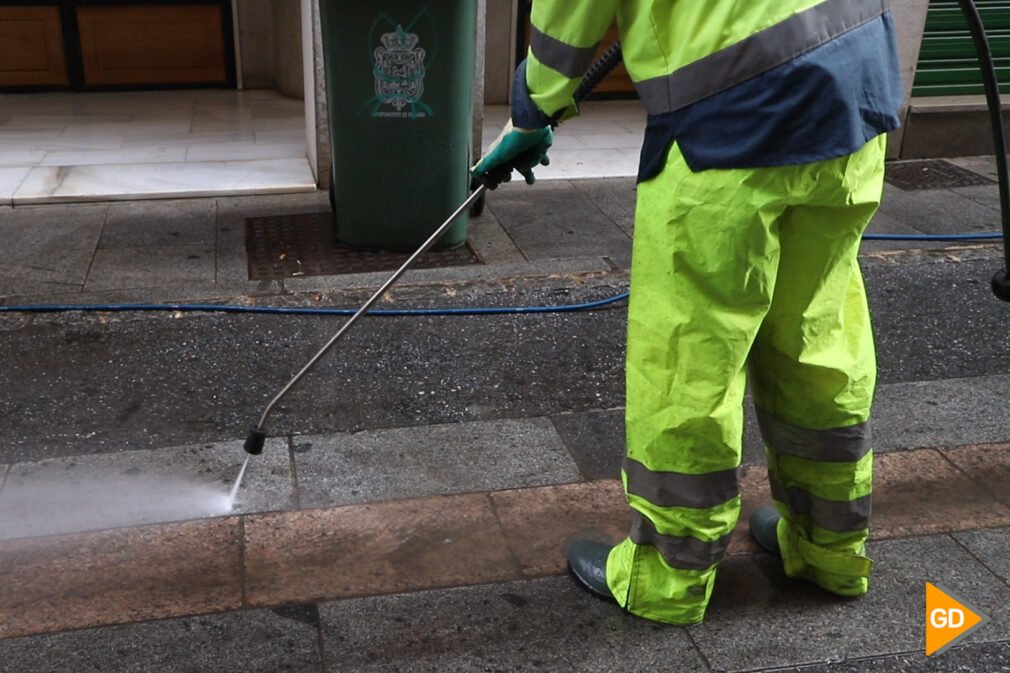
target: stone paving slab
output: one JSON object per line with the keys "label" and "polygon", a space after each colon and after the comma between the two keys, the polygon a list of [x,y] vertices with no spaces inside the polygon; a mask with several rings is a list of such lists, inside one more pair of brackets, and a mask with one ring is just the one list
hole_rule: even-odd
{"label": "stone paving slab", "polygon": [[215,274],[214,248],[212,243],[199,244],[100,248],[95,251],[85,287],[89,291],[180,285],[185,286],[195,282],[209,284],[214,282]]}
{"label": "stone paving slab", "polygon": [[572,185],[586,196],[590,202],[598,208],[629,236],[633,235],[634,213],[636,202],[636,180],[632,178],[615,178],[603,180],[582,180],[572,181]]}
{"label": "stone paving slab", "polygon": [[[303,508],[381,500],[565,483],[580,480],[580,475],[554,428],[546,418],[459,423],[319,436],[308,435],[295,437],[293,457],[297,474],[299,498]],[[420,390],[421,395],[439,393]]]}
{"label": "stone paving slab", "polygon": [[730,557],[721,569],[705,623],[689,628],[693,640],[715,671],[747,671],[919,651],[923,648],[925,628],[924,595],[926,581],[948,587],[992,617],[992,621],[964,642],[1002,641],[1010,637],[1010,588],[949,536],[932,536],[872,543],[867,548],[875,563],[871,592],[857,601],[836,598],[807,583],[787,580],[776,560],[769,558]]}
{"label": "stone paving slab", "polygon": [[407,591],[518,579],[518,569],[505,544],[502,533],[486,494],[471,494],[272,515],[251,516],[245,520],[245,589],[249,604],[259,606],[350,596]]}
{"label": "stone paving slab", "polygon": [[65,536],[0,541],[0,638],[109,624],[236,609],[242,606],[241,559],[241,520],[236,517]]}
{"label": "stone paving slab", "polygon": [[[874,466],[873,534],[875,538],[904,537],[975,528],[999,526],[1010,519],[1010,508],[998,501],[982,488],[982,483],[954,467],[958,458],[949,459],[939,451],[931,449],[876,455]],[[962,449],[953,449],[946,452],[946,456],[959,455]]]}
{"label": "stone paving slab", "polygon": [[243,513],[290,509],[295,506],[286,440],[270,438],[262,456],[250,461],[234,507],[228,501],[229,492],[246,456],[239,442],[233,442],[155,450],[99,454],[13,464],[0,494],[0,540],[215,517],[230,513]]}
{"label": "stone paving slab", "polygon": [[0,296],[15,295],[30,290],[35,292],[80,291],[83,287],[108,209],[107,205],[86,208],[28,209],[0,209],[0,238],[4,243],[0,250]]}
{"label": "stone paving slab", "polygon": [[888,184],[885,189],[880,212],[923,233],[934,234],[981,232],[999,230],[1000,217],[999,211],[949,189],[905,191]]}
{"label": "stone paving slab", "polygon": [[597,254],[627,260],[631,242],[629,236],[570,182],[541,182],[532,186],[519,185],[501,190],[489,196],[487,205],[528,260],[549,259]]}
{"label": "stone paving slab", "polygon": [[371,673],[399,671],[434,673],[502,672],[519,673],[628,673],[636,671],[696,672],[705,670],[705,664],[684,630],[657,626],[641,620],[629,619],[612,605],[599,600],[578,589],[568,577],[327,603],[321,607],[322,630],[327,658],[327,673]]}
{"label": "stone paving slab", "polygon": [[468,241],[486,268],[500,265],[517,264],[525,263],[526,259],[520,249],[502,226],[500,221],[491,210],[485,207],[481,215],[470,219],[468,227]]}
{"label": "stone paving slab", "polygon": [[1010,445],[989,445],[960,447],[955,450],[941,449],[941,453],[955,466],[981,486],[988,495],[1004,505],[1010,505]]}
{"label": "stone paving slab", "polygon": [[943,379],[879,385],[875,397],[873,411],[873,437],[876,450],[887,451],[934,446],[956,446],[1010,441],[1010,426],[1005,415],[995,411],[1006,408],[1006,395],[1010,388],[1010,374],[967,378]]}
{"label": "stone paving slab", "polygon": [[318,614],[312,605],[315,623],[286,616],[291,611],[241,611],[61,633],[39,638],[21,638],[0,641],[0,673],[82,673],[86,671],[101,671],[105,673],[165,673],[169,672],[232,673],[236,671],[247,673],[319,673],[321,664],[318,633]]}
{"label": "stone paving slab", "polygon": [[601,482],[553,486],[537,489],[535,494],[527,490],[504,491],[491,494],[494,509],[501,524],[505,540],[525,575],[535,577],[562,572],[566,564],[564,552],[567,543],[577,536],[588,535],[604,542],[612,542],[625,536],[630,526],[630,516],[621,485],[618,481]]}
{"label": "stone paving slab", "polygon": [[992,528],[992,529],[965,531],[953,533],[952,537],[1002,581],[1010,586],[1010,556],[1007,552],[1010,529],[1004,528]]}
{"label": "stone paving slab", "polygon": [[[100,248],[128,248],[191,245],[214,245],[216,239],[215,222],[217,215],[217,199],[206,198],[144,202],[138,201],[111,204],[98,246]],[[144,226],[156,222],[158,226]]]}

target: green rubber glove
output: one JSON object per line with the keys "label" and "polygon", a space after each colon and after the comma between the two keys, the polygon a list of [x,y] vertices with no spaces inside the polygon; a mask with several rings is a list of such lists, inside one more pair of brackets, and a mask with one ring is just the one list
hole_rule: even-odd
{"label": "green rubber glove", "polygon": [[472,170],[472,174],[489,188],[494,190],[500,183],[511,181],[511,171],[515,170],[522,174],[529,185],[536,181],[532,169],[539,165],[549,165],[547,152],[552,143],[553,135],[550,126],[537,129],[525,129],[515,128],[510,120],[490,147],[485,155]]}

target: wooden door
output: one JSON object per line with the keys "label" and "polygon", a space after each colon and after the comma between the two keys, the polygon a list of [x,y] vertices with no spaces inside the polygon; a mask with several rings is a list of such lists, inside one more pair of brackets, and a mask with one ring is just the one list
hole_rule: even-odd
{"label": "wooden door", "polygon": [[63,41],[64,41],[59,8],[55,6],[21,6],[17,7],[0,7],[0,86],[21,87],[44,86],[60,86],[69,84]]}
{"label": "wooden door", "polygon": [[136,84],[157,85],[189,83],[193,84],[228,83],[227,59],[222,12],[219,5],[194,4],[184,5],[81,6],[76,9],[79,28],[85,87]]}

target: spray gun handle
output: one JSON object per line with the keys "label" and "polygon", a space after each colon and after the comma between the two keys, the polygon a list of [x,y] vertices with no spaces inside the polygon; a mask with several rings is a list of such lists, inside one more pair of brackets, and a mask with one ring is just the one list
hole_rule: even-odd
{"label": "spray gun handle", "polygon": [[246,452],[252,455],[257,455],[261,454],[264,448],[266,436],[265,431],[257,427],[253,427],[250,431],[244,443],[243,447]]}
{"label": "spray gun handle", "polygon": [[993,276],[991,286],[996,297],[1006,302],[1010,302],[1010,276],[1005,269],[999,271]]}

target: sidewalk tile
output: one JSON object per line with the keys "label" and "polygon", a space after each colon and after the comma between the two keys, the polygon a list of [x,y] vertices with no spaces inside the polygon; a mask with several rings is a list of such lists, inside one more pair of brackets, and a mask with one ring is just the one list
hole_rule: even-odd
{"label": "sidewalk tile", "polygon": [[586,194],[590,201],[619,226],[628,236],[632,235],[637,194],[635,178],[630,178],[595,180],[580,180],[572,183],[576,189]]}
{"label": "sidewalk tile", "polygon": [[539,576],[565,572],[565,546],[579,535],[587,535],[606,542],[615,542],[626,536],[631,520],[620,481],[598,481],[597,482],[504,491],[490,494],[510,548],[527,576]]}
{"label": "sidewalk tile", "polygon": [[624,408],[612,410],[562,413],[552,416],[551,420],[564,442],[583,476],[588,480],[619,479],[622,465],[626,450],[624,423]]}
{"label": "sidewalk tile", "polygon": [[[873,411],[873,437],[875,450],[882,451],[928,447],[947,447],[1005,441],[1010,437],[1010,428],[1003,414],[992,412],[1005,404],[1006,391],[1010,388],[1010,375],[995,374],[977,377],[908,382],[879,385],[875,397]],[[976,347],[976,357],[987,357],[980,347]],[[998,342],[994,342],[992,347],[1001,348]]]}
{"label": "sidewalk tile", "polygon": [[263,455],[250,460],[233,508],[229,507],[228,496],[246,456],[239,442],[233,442],[75,456],[12,464],[5,488],[0,493],[0,539],[49,535],[217,517],[225,514],[271,511],[293,507],[293,491],[285,439],[270,438]]}
{"label": "sidewalk tile", "polygon": [[[99,244],[100,248],[127,248],[190,245],[214,245],[216,238],[215,225],[217,205],[215,199],[198,199],[137,201],[112,204]],[[157,226],[146,226],[151,222],[157,222]]]}
{"label": "sidewalk tile", "polygon": [[925,619],[924,609],[925,581],[935,582],[962,596],[993,617],[992,622],[970,637],[968,642],[999,641],[1009,637],[1010,589],[947,535],[870,543],[867,554],[875,561],[870,593],[859,599],[843,599],[830,594],[809,583],[785,578],[778,560],[767,556],[741,556],[729,558],[721,567],[705,623],[690,628],[691,637],[715,671],[749,671],[923,650]]}
{"label": "sidewalk tile", "polygon": [[457,673],[637,673],[650,670],[659,673],[695,673],[708,669],[684,630],[629,617],[619,609],[580,590],[568,576],[529,581],[334,602],[320,607],[324,651],[335,654],[327,658],[326,673],[452,672]]}
{"label": "sidewalk tile", "polygon": [[543,485],[578,481],[580,476],[555,429],[546,418],[455,423],[318,436],[308,435],[296,437],[294,455],[301,507],[339,505],[397,498],[406,498]]}
{"label": "sidewalk tile", "polygon": [[0,638],[233,609],[241,605],[240,528],[238,517],[67,536],[0,541]]}
{"label": "sidewalk tile", "polygon": [[13,639],[0,642],[0,673],[78,673],[102,671],[110,673],[166,673],[171,672],[230,673],[236,671],[251,673],[318,673],[320,665],[317,626],[282,616],[284,611],[238,611],[236,612],[75,631],[51,635]]}
{"label": "sidewalk tile", "polygon": [[951,535],[1004,582],[1010,585],[1010,555],[1007,551],[1010,540],[1010,528],[991,529],[957,532]]}
{"label": "sidewalk tile", "polygon": [[531,186],[525,184],[501,188],[489,197],[487,205],[529,261],[586,256],[626,256],[631,247],[629,236],[586,197],[585,193],[576,189],[568,181],[560,182],[543,181]]}
{"label": "sidewalk tile", "polygon": [[182,287],[197,283],[213,283],[215,276],[214,246],[210,244],[185,245],[166,245],[154,247],[124,248],[100,248],[96,250],[85,288],[90,291],[153,287],[176,285]]}
{"label": "sidewalk tile", "polygon": [[245,560],[248,603],[255,606],[425,589],[517,579],[521,573],[510,555],[486,494],[475,494],[381,503],[324,510],[310,510],[286,514],[251,516],[245,520]]}
{"label": "sidewalk tile", "polygon": [[0,250],[0,293],[38,294],[49,291],[80,290],[85,280],[101,230],[109,209],[107,204],[74,207],[60,206],[43,208],[29,207],[0,210],[0,238],[4,243]]}
{"label": "sidewalk tile", "polygon": [[1010,525],[1010,508],[997,502],[972,479],[952,466],[938,450],[926,449],[876,455],[874,470],[873,535],[874,539],[882,539],[1005,525]]}
{"label": "sidewalk tile", "polygon": [[984,488],[986,492],[1004,505],[1010,505],[1010,443],[968,446],[946,449],[941,449],[941,453],[959,469]]}

